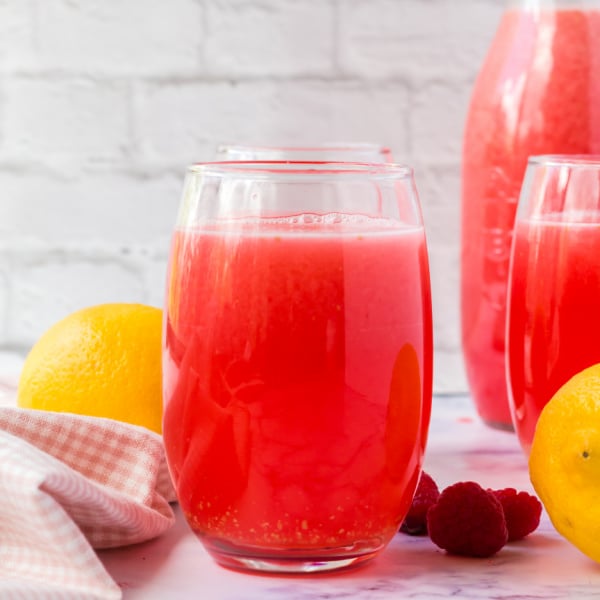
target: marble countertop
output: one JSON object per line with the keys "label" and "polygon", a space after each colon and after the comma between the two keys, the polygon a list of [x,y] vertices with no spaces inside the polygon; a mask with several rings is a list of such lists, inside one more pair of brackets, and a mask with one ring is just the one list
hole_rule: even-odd
{"label": "marble countertop", "polygon": [[[428,599],[447,597],[466,599],[600,598],[600,566],[586,557],[556,533],[544,512],[539,529],[525,540],[509,544],[493,557],[488,559],[453,557],[440,550],[426,537],[412,537],[399,533],[380,557],[361,567],[336,574],[285,576],[244,574],[216,566],[186,525],[179,511],[176,526],[161,538],[135,547],[101,552],[100,556],[108,571],[122,587],[125,600],[168,600],[199,598],[206,600],[312,600],[332,599],[379,600],[395,598]],[[513,434],[489,429],[479,421],[468,397],[435,397],[425,467],[442,488],[459,480],[474,480],[484,486],[493,488],[512,487],[532,492],[525,457]]]}

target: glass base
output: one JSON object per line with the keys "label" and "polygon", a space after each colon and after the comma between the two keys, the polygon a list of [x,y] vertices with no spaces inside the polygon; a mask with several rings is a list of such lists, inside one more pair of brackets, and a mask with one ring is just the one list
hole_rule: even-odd
{"label": "glass base", "polygon": [[509,432],[515,432],[514,426],[511,421],[510,423],[504,422],[494,421],[483,419],[484,424],[494,429],[501,430]]}
{"label": "glass base", "polygon": [[201,541],[214,560],[223,567],[239,570],[277,574],[302,574],[319,573],[355,567],[372,559],[386,546],[382,544],[368,550],[352,548],[337,548],[320,551],[292,550],[288,549],[274,550],[270,553],[254,548],[244,548],[227,544],[222,542],[214,542],[201,537]]}

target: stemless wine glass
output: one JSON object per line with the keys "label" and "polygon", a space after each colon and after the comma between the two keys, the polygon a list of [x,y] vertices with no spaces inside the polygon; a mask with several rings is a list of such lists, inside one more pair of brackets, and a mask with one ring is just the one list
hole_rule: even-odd
{"label": "stemless wine glass", "polygon": [[372,143],[347,143],[340,142],[309,146],[257,146],[238,144],[223,144],[217,147],[217,159],[223,161],[276,161],[281,160],[304,161],[329,161],[348,162],[389,163],[393,162],[391,150],[383,145]]}
{"label": "stemless wine glass", "polygon": [[430,285],[425,235],[411,169],[403,166],[341,163],[224,162],[190,166],[171,249],[166,296],[164,352],[164,440],[168,462],[183,514],[215,561],[232,568],[285,572],[306,572],[335,569],[364,561],[378,554],[394,536],[411,503],[423,458],[431,405],[432,341]]}
{"label": "stemless wine glass", "polygon": [[558,155],[530,157],[518,205],[509,277],[507,331],[507,380],[513,421],[522,446],[529,453],[538,417],[544,406],[564,383],[582,369],[600,361],[600,195],[600,156],[573,156]]}

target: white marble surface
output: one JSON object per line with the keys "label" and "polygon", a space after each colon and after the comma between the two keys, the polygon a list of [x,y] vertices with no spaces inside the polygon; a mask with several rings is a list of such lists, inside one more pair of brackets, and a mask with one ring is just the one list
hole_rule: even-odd
{"label": "white marble surface", "polygon": [[[490,560],[453,557],[435,547],[427,537],[412,537],[399,533],[381,556],[364,566],[340,573],[305,576],[268,576],[239,573],[215,565],[179,514],[176,526],[161,538],[136,547],[101,552],[100,556],[109,572],[123,588],[125,600],[199,599],[208,600],[313,600],[332,599],[379,600],[396,598],[429,599],[450,597],[486,599],[510,598],[527,599],[600,598],[600,565],[591,561],[556,533],[545,514],[538,530],[523,541],[509,544]],[[467,397],[436,397],[434,404],[425,468],[442,487],[460,480],[470,479],[488,487],[517,487],[531,492],[526,460],[513,434],[489,429],[479,422]]]}

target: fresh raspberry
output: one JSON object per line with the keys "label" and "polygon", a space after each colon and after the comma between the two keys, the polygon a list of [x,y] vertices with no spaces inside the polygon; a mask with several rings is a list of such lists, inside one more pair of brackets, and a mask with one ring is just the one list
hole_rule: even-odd
{"label": "fresh raspberry", "polygon": [[400,531],[412,535],[422,535],[427,534],[427,522],[426,518],[427,512],[432,505],[435,504],[440,495],[438,487],[432,477],[423,470],[409,511],[400,527]]}
{"label": "fresh raspberry", "polygon": [[508,533],[504,513],[500,501],[491,493],[482,488],[479,484],[471,481],[455,483],[443,490],[436,504],[431,507],[427,514],[427,522],[430,538],[436,545],[452,554],[477,557],[488,557],[499,551],[507,543]]}
{"label": "fresh raspberry", "polygon": [[500,490],[490,490],[500,502],[503,508],[507,525],[509,541],[520,540],[535,530],[539,525],[542,509],[542,505],[538,498],[524,491],[518,492],[513,488],[507,488]]}

